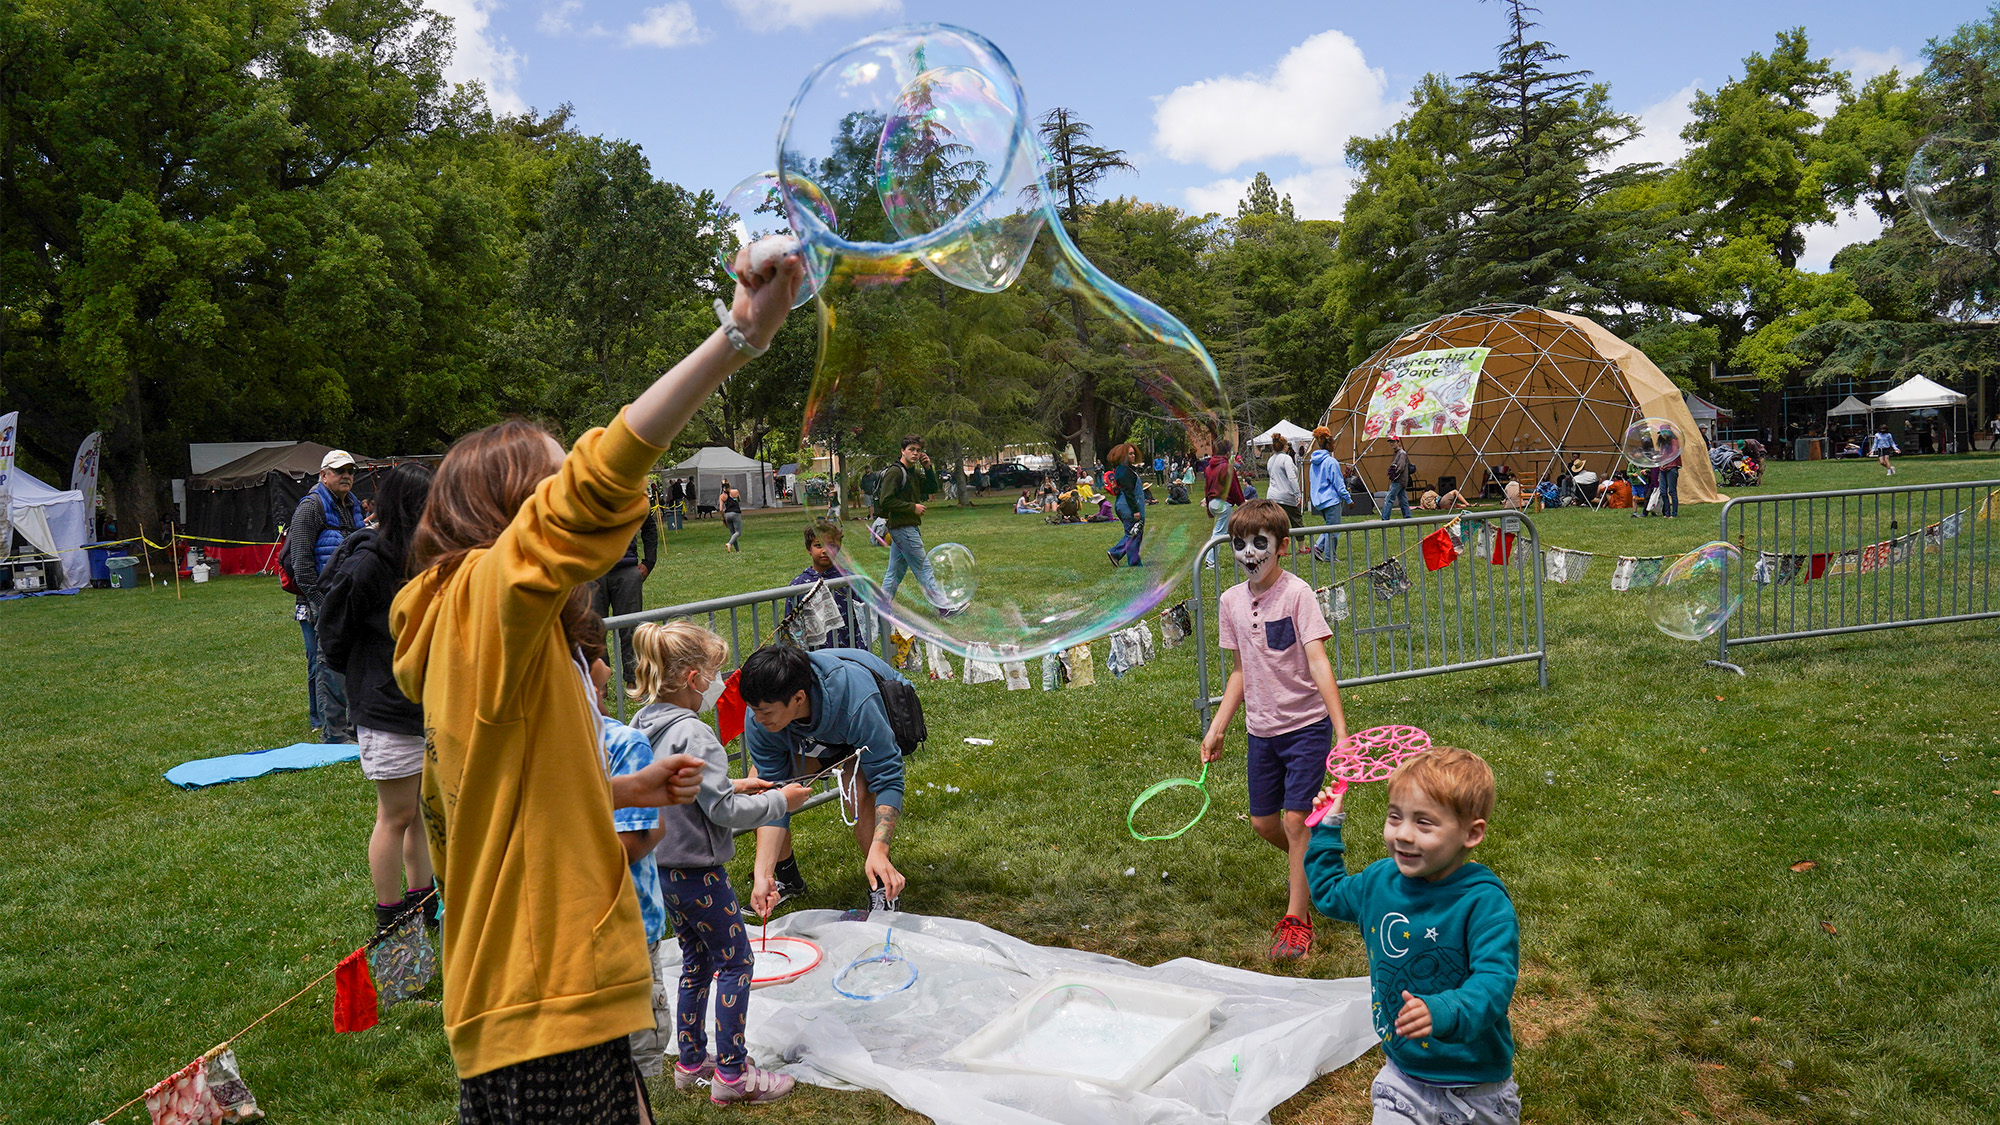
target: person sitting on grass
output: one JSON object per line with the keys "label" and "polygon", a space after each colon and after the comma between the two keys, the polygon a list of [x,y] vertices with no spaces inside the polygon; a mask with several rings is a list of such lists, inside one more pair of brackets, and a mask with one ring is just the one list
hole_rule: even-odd
{"label": "person sitting on grass", "polygon": [[1448,512],[1471,507],[1458,489],[1452,489],[1441,494],[1434,489],[1429,489],[1422,494],[1419,501],[1419,508],[1428,511],[1442,510]]}
{"label": "person sitting on grass", "polygon": [[1042,509],[1031,491],[1024,488],[1016,502],[1014,509],[1015,514],[1038,514]]}
{"label": "person sitting on grass", "polygon": [[1351,875],[1345,869],[1343,796],[1329,788],[1320,796],[1333,810],[1312,833],[1305,863],[1315,906],[1323,915],[1359,926],[1369,957],[1374,1026],[1386,1059],[1371,1088],[1375,1122],[1399,1125],[1453,1121],[1498,1125],[1519,1123],[1522,1106],[1512,1072],[1514,1045],[1507,1014],[1518,976],[1520,925],[1504,884],[1487,866],[1467,861],[1473,849],[1485,840],[1495,795],[1494,775],[1484,759],[1464,750],[1439,746],[1406,760],[1388,780],[1383,838],[1390,855]]}
{"label": "person sitting on grass", "polygon": [[[803,806],[811,791],[801,784],[775,788],[768,780],[729,778],[729,756],[713,729],[696,714],[713,710],[724,688],[722,666],[728,655],[728,645],[715,633],[691,622],[645,623],[635,631],[638,685],[630,694],[644,704],[633,718],[655,755],[691,755],[704,763],[696,802],[659,811],[649,851],[639,853],[634,862],[654,865],[653,892],[661,897],[681,952],[677,999],[675,1089],[686,1090],[708,1080],[712,1104],[757,1104],[778,1100],[793,1091],[795,1079],[750,1065],[744,1032],[754,958],[726,866],[734,855],[734,831],[775,823]],[[711,981],[717,987],[715,1051],[711,1055],[705,1027]],[[656,1011],[661,1007],[660,960],[655,957]]]}
{"label": "person sitting on grass", "polygon": [[[823,649],[809,654],[791,646],[772,644],[759,649],[744,661],[737,684],[746,709],[744,739],[757,776],[769,779],[806,777],[841,762],[842,791],[851,792],[855,839],[864,853],[864,875],[871,891],[866,911],[895,909],[906,880],[893,864],[891,850],[904,803],[905,765],[882,693],[883,684],[910,685],[902,674],[871,653],[857,649]],[[766,918],[781,903],[807,892],[795,855],[788,817],[757,831],[752,907]]]}
{"label": "person sitting on grass", "polygon": [[1200,760],[1211,763],[1221,757],[1224,738],[1239,707],[1245,708],[1248,738],[1247,779],[1252,826],[1259,836],[1289,856],[1287,913],[1277,922],[1269,955],[1273,961],[1297,960],[1309,954],[1313,936],[1304,863],[1309,833],[1305,823],[1334,741],[1347,735],[1340,694],[1323,642],[1332,634],[1311,587],[1279,563],[1289,544],[1290,518],[1281,505],[1260,498],[1233,509],[1228,522],[1231,549],[1249,578],[1220,595],[1218,618],[1221,647],[1233,653],[1232,667],[1221,701],[1201,744]]}
{"label": "person sitting on grass", "polygon": [[[791,581],[789,585],[808,585],[845,576],[835,561],[843,540],[843,533],[837,524],[829,520],[818,520],[804,530],[804,543],[810,558],[810,565]],[[824,592],[821,596],[831,596],[841,622],[840,626],[828,632],[823,643],[812,647],[851,648],[851,630],[855,620],[851,585]],[[798,599],[787,599],[785,612],[788,616],[795,611]]]}

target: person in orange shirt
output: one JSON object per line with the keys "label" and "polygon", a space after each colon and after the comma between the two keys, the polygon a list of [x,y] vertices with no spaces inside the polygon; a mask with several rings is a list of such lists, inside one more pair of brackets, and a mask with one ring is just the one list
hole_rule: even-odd
{"label": "person in orange shirt", "polygon": [[508,421],[460,438],[441,463],[411,550],[416,575],[393,601],[394,674],[405,695],[425,708],[422,802],[432,860],[443,889],[444,1024],[460,1081],[460,1122],[642,1124],[652,1112],[625,1037],[654,1023],[646,937],[623,846],[613,827],[613,808],[688,803],[699,793],[702,762],[687,755],[666,756],[636,774],[608,779],[601,766],[596,708],[586,666],[569,637],[590,609],[590,583],[615,565],[647,513],[646,473],[722,379],[765,350],[787,315],[804,269],[795,253],[751,271],[748,247],[735,262],[738,285],[718,331],[637,397],[609,426],[590,430],[566,455],[554,437],[530,422]]}

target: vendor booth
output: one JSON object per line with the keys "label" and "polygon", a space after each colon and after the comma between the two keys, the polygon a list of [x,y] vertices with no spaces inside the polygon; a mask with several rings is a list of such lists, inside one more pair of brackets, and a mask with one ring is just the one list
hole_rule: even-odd
{"label": "vendor booth", "polygon": [[90,541],[91,513],[83,492],[51,488],[16,465],[7,474],[11,491],[9,509],[13,531],[32,550],[54,558],[60,565],[60,574],[55,574],[56,566],[25,561],[28,566],[42,565],[42,580],[47,589],[78,589],[90,584],[89,560],[84,547]]}

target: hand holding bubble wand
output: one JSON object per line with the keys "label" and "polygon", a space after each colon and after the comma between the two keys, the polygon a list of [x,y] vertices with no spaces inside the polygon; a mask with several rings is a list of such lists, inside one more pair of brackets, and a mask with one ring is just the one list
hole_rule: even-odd
{"label": "hand holding bubble wand", "polygon": [[1335,797],[1344,794],[1350,784],[1386,780],[1405,760],[1429,749],[1431,745],[1429,736],[1419,728],[1403,725],[1388,725],[1357,732],[1340,741],[1332,748],[1327,759],[1327,773],[1335,780],[1322,794],[1305,820],[1306,827],[1316,826],[1337,808]]}

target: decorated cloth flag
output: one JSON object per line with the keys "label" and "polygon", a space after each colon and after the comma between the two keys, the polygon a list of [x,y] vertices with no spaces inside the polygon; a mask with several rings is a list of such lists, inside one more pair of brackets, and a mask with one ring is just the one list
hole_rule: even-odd
{"label": "decorated cloth flag", "polygon": [[1613,590],[1622,592],[1655,585],[1664,566],[1664,556],[1642,557],[1620,556],[1614,568],[1611,584]]}
{"label": "decorated cloth flag", "polygon": [[[1002,668],[1007,690],[1030,690],[1031,686],[1024,661],[1003,661]],[[1001,648],[1001,656],[1011,655],[1019,652],[1017,646],[1008,645]]]}
{"label": "decorated cloth flag", "polygon": [[437,974],[437,959],[423,924],[423,911],[414,909],[406,912],[375,941],[368,955],[368,968],[376,990],[379,1008],[385,1009],[419,994]]}
{"label": "decorated cloth flag", "polygon": [[1053,653],[1042,656],[1042,688],[1045,692],[1057,690],[1063,681],[1063,669],[1060,655]]}
{"label": "decorated cloth flag", "polygon": [[1000,666],[992,657],[996,655],[990,645],[978,643],[971,646],[964,667],[964,681],[967,685],[998,681],[1003,678]]}
{"label": "decorated cloth flag", "polygon": [[1111,633],[1108,639],[1107,668],[1115,678],[1120,678],[1132,667],[1127,658],[1127,638],[1123,631]]}
{"label": "decorated cloth flag", "polygon": [[196,1059],[148,1090],[144,1096],[144,1103],[154,1125],[214,1125],[225,1120],[222,1108],[209,1087],[206,1059]]}
{"label": "decorated cloth flag", "polygon": [[1185,600],[1169,608],[1161,614],[1161,635],[1168,648],[1178,647],[1193,631],[1190,617]]}
{"label": "decorated cloth flag", "polygon": [[921,672],[921,654],[916,651],[916,637],[895,630],[891,636],[894,657],[892,664],[898,670],[904,672]]}
{"label": "decorated cloth flag", "polygon": [[947,653],[942,647],[932,642],[926,642],[929,675],[932,680],[944,680],[949,681],[955,679],[955,671]]}
{"label": "decorated cloth flag", "polygon": [[1348,594],[1344,585],[1323,587],[1316,592],[1323,614],[1329,622],[1346,620],[1349,616]]}
{"label": "decorated cloth flag", "polygon": [[1388,602],[1394,598],[1405,594],[1413,587],[1399,558],[1391,558],[1367,570],[1377,601]]}
{"label": "decorated cloth flag", "polygon": [[1074,646],[1064,652],[1062,657],[1068,680],[1071,686],[1080,688],[1094,685],[1094,670],[1092,661],[1091,646],[1087,643]]}
{"label": "decorated cloth flag", "polygon": [[261,1120],[264,1116],[242,1075],[233,1050],[226,1048],[208,1060],[207,1079],[209,1090],[222,1111],[221,1122],[228,1123]]}
{"label": "decorated cloth flag", "polygon": [[335,996],[333,1012],[334,1030],[338,1033],[362,1031],[375,1026],[379,1018],[378,998],[370,973],[366,949],[361,949],[350,954],[337,964],[335,975]]}
{"label": "decorated cloth flag", "polygon": [[739,690],[740,669],[731,671],[725,680],[725,690],[718,699],[716,707],[718,734],[721,742],[726,745],[741,735],[744,728],[746,707]]}
{"label": "decorated cloth flag", "polygon": [[1544,554],[1545,579],[1560,584],[1580,581],[1588,571],[1593,558],[1592,553],[1559,548],[1548,548]]}
{"label": "decorated cloth flag", "polygon": [[1508,563],[1517,537],[1515,532],[1503,531],[1492,532],[1492,545],[1489,560],[1492,565],[1504,565]]}
{"label": "decorated cloth flag", "polygon": [[1458,545],[1453,539],[1449,526],[1438,529],[1423,538],[1421,545],[1424,564],[1427,570],[1432,571],[1441,569],[1452,564],[1459,555]]}

